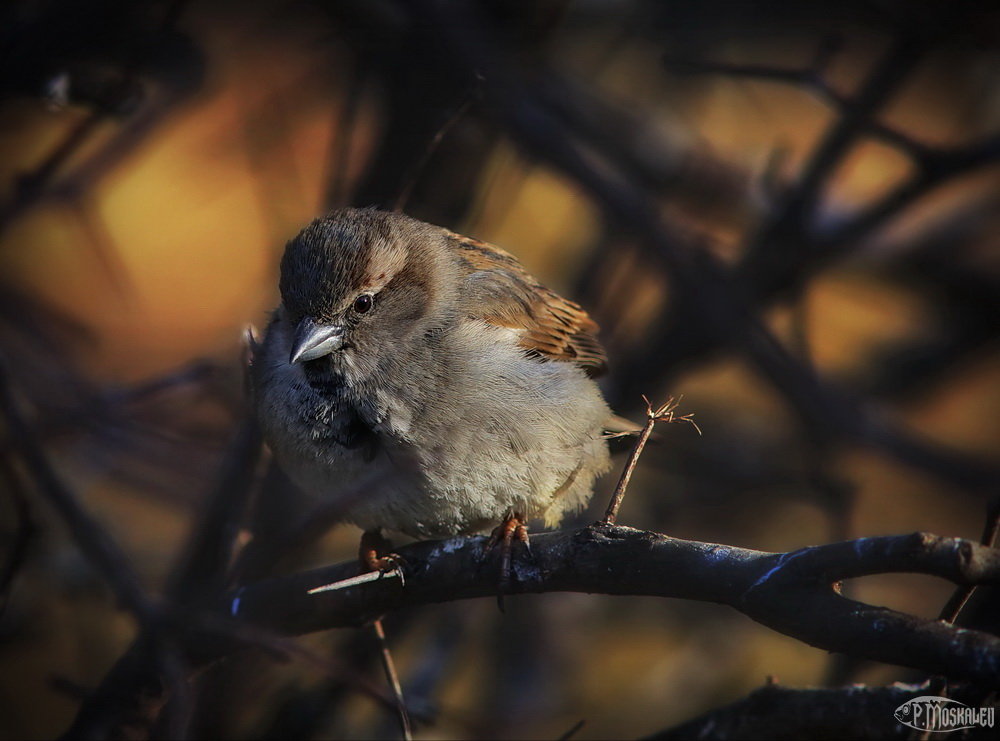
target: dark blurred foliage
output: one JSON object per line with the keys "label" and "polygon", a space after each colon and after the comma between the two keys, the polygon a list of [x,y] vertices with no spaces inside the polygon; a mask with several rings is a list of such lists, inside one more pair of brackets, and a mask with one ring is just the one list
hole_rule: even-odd
{"label": "dark blurred foliage", "polygon": [[[497,243],[518,255],[544,281],[585,305],[600,323],[613,365],[603,389],[619,413],[640,416],[643,401],[679,394],[705,434],[668,426],[644,454],[619,522],[686,537],[779,551],[847,537],[922,529],[975,539],[1000,482],[998,170],[1000,155],[1000,13],[990,4],[938,2],[658,2],[639,0],[416,2],[365,0],[230,3],[22,1],[0,8],[0,382],[30,428],[30,440],[14,439],[8,418],[0,456],[0,737],[44,737],[59,733],[136,634],[138,622],[117,607],[85,534],[40,485],[30,451],[42,450],[88,523],[108,534],[147,595],[183,602],[199,591],[194,523],[211,521],[221,486],[245,478],[255,497],[248,515],[232,514],[236,550],[228,583],[352,557],[358,533],[297,492],[237,434],[244,408],[239,329],[274,305],[279,249],[306,221],[333,206],[379,204]],[[436,606],[389,615],[385,623],[420,736],[557,738],[584,719],[576,739],[652,733],[739,698],[773,674],[794,687],[921,679],[901,670],[831,657],[712,606],[632,598],[549,595],[510,599],[506,616],[490,601]],[[381,737],[397,733],[392,710],[363,688],[381,686],[376,646],[367,631],[343,631],[300,639],[316,661],[278,661],[269,652],[247,651],[196,676],[183,714],[190,737]],[[928,616],[937,615],[950,590],[927,579],[884,578],[846,585],[854,597]],[[996,593],[980,589],[961,619],[996,633]],[[664,239],[651,240],[638,203],[653,203]],[[591,508],[567,526],[593,521],[613,485],[604,481]]]}

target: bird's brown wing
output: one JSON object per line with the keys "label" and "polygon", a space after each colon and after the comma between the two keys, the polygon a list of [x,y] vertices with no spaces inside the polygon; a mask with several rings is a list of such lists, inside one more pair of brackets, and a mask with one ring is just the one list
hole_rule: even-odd
{"label": "bird's brown wing", "polygon": [[490,324],[517,330],[520,334],[519,344],[529,352],[543,358],[576,363],[592,376],[600,375],[606,368],[606,354],[597,338],[598,326],[579,305],[560,296],[542,285],[524,269],[515,257],[496,246],[454,233],[448,232],[463,262],[469,270],[466,282],[469,312]]}

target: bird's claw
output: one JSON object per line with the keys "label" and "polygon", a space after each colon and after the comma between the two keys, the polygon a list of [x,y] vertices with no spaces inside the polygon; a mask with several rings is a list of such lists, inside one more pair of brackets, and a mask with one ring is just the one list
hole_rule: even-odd
{"label": "bird's claw", "polygon": [[395,576],[399,578],[401,586],[405,586],[405,579],[404,572],[405,560],[399,555],[395,553],[390,553],[378,557],[364,564],[368,571],[372,572],[376,571],[380,573],[380,579],[389,576]]}
{"label": "bird's claw", "polygon": [[501,561],[497,595],[498,608],[505,613],[504,595],[510,591],[511,580],[513,544],[515,540],[525,544],[530,557],[531,553],[528,532],[524,516],[517,513],[510,513],[504,519],[492,532],[485,545],[484,552],[488,552],[499,546]]}
{"label": "bird's claw", "polygon": [[404,570],[405,562],[397,553],[382,553],[392,546],[377,530],[363,532],[359,547],[359,561],[362,572],[379,572],[381,576],[395,575],[400,579],[401,585],[405,586]]}

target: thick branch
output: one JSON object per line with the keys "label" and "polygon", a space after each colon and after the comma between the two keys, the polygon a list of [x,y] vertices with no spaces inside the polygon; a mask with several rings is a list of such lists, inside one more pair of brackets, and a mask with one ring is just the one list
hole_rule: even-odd
{"label": "thick branch", "polygon": [[[870,574],[908,572],[938,576],[960,584],[1000,584],[1000,551],[967,541],[923,534],[862,539],[779,554],[677,539],[624,527],[593,527],[582,530],[542,534],[532,537],[532,563],[517,563],[511,593],[567,591],[625,595],[643,595],[699,600],[729,605],[765,625],[816,647],[1000,687],[1000,638],[845,599],[837,590],[839,580]],[[395,579],[309,596],[307,590],[354,575],[356,564],[347,563],[246,586],[232,595],[226,608],[234,615],[283,634],[299,634],[329,628],[357,625],[398,607],[493,595],[497,585],[494,559],[483,562],[481,538],[416,543],[398,551],[405,560],[405,588]]]}
{"label": "thick branch", "polygon": [[[986,687],[1000,687],[1000,638],[848,600],[837,592],[840,579],[879,573],[913,572],[938,576],[960,584],[1000,584],[1000,550],[965,541],[924,534],[861,539],[778,554],[679,539],[623,527],[596,526],[582,530],[535,535],[530,559],[515,559],[511,594],[565,591],[694,599],[729,605],[765,625],[817,647],[982,683]],[[482,537],[416,543],[398,550],[404,560],[405,588],[395,579],[310,595],[308,590],[355,575],[356,561],[244,586],[226,597],[219,607],[258,635],[296,635],[325,629],[360,625],[390,610],[408,606],[495,595],[497,589],[498,553],[484,554]],[[120,717],[132,717],[137,708],[160,706],[170,686],[151,657],[148,638],[125,655],[83,707],[66,737],[104,738]],[[187,630],[175,636],[193,669],[233,653],[249,644],[238,623],[219,631],[188,621]]]}

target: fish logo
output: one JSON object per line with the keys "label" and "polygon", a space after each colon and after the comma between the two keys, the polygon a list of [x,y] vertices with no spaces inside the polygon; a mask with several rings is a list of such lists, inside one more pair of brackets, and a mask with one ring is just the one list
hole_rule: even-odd
{"label": "fish logo", "polygon": [[897,708],[894,713],[895,719],[902,724],[919,731],[944,732],[963,730],[980,726],[984,728],[993,728],[995,723],[995,707],[974,708],[952,699],[938,696],[920,696],[909,700]]}

